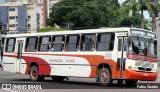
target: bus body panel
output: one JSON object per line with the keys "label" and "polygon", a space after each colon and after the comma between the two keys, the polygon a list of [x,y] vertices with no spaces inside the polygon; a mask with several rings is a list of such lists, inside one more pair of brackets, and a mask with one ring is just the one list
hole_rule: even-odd
{"label": "bus body panel", "polygon": [[[102,63],[108,64],[112,67],[110,68],[114,68],[116,64],[116,62],[110,59],[111,57],[108,58],[103,56],[104,52],[101,52],[102,55],[100,55],[100,53],[97,55],[93,55],[90,53],[82,52],[87,54],[85,55],[77,54],[77,55],[73,53],[74,54],[42,54],[44,53],[38,54],[26,54],[28,53],[23,54],[21,62],[21,71],[19,71],[23,74],[28,74],[29,70],[29,67],[31,63],[35,62],[38,64],[39,68],[39,73],[43,75],[56,75],[67,76],[84,77],[96,77],[96,72],[97,66],[101,64]],[[7,61],[6,59],[9,58],[15,58],[9,61],[14,62],[13,60],[17,61],[16,60],[16,54],[5,54],[4,57],[5,58],[4,60]],[[115,77],[116,77],[116,73],[113,73],[116,71],[111,71],[113,72],[112,76]],[[14,73],[15,73],[15,71],[11,71]],[[112,69],[110,70],[114,70],[116,69]],[[6,69],[3,70],[6,71]],[[91,55],[88,55],[89,54]],[[5,63],[4,64],[5,66]]]}
{"label": "bus body panel", "polygon": [[[26,34],[20,35],[18,34],[5,36],[8,38],[12,38],[12,37],[16,38],[16,47],[14,53],[4,52],[3,65],[3,70],[15,73],[18,71],[23,74],[28,74],[30,69],[30,64],[33,63],[37,63],[38,65],[39,73],[40,75],[53,76],[68,76],[81,77],[85,77],[96,78],[97,76],[97,69],[100,64],[108,64],[111,69],[111,74],[112,79],[129,79],[142,80],[146,80],[155,81],[157,78],[157,72],[156,74],[157,66],[157,62],[153,62],[147,61],[138,60],[128,59],[126,51],[125,50],[122,54],[122,51],[118,51],[119,44],[119,39],[123,39],[123,41],[125,37],[127,38],[127,36],[124,37],[118,34],[119,33],[128,33],[128,36],[131,35],[130,30],[132,28],[111,28],[107,29],[87,30],[86,30],[71,32],[56,32],[40,33]],[[79,35],[83,34],[96,33],[94,34],[103,33],[107,33],[112,32],[115,34],[114,47],[112,51],[83,51],[79,50],[74,52],[70,51],[52,52],[27,52],[25,51],[26,47],[25,46],[27,41],[26,40],[27,37],[31,37],[38,36],[36,37],[45,36],[51,36],[62,35],[67,36],[65,35],[79,34]],[[19,40],[23,40],[23,44],[22,56],[20,61],[18,61],[17,57],[18,47],[17,41]],[[137,69],[139,64],[144,66],[145,67],[149,67],[144,65],[146,65],[147,62],[148,64],[149,65],[153,65],[153,69],[149,72],[143,71],[138,71]],[[124,69],[121,74],[120,70],[118,70],[118,61],[122,56],[123,53],[123,58],[125,62],[124,66],[125,65]],[[17,63],[21,63],[19,67]],[[11,64],[6,64],[8,63],[13,63]]]}
{"label": "bus body panel", "polygon": [[[111,65],[112,66],[111,68],[113,75],[112,73],[112,78],[115,79],[117,79],[118,78],[117,73],[118,72],[113,70],[116,70],[116,63],[111,62],[111,60],[107,60],[102,57],[104,56],[94,56],[95,57],[93,59],[95,60],[87,61],[87,58],[83,58],[86,57],[90,58],[93,57],[93,56],[81,56],[80,58],[80,55],[75,56],[69,55],[62,55],[64,56],[58,55],[58,56],[54,54],[44,55],[35,55],[25,54],[24,57],[26,57],[22,60],[21,73],[24,74],[28,74],[29,70],[28,71],[27,66],[28,68],[30,63],[34,62],[38,63],[38,64],[40,71],[39,73],[43,75],[47,75],[64,76],[82,77],[88,77],[95,78],[96,76],[96,71],[97,67],[101,62],[99,61],[104,61],[103,63],[106,63]],[[136,71],[127,69],[127,67],[126,67],[125,76],[127,76],[122,79],[133,79],[144,80],[148,80],[155,81],[157,78],[157,73],[155,72],[151,73],[137,72]],[[6,71],[15,73],[16,72],[12,70],[15,70],[15,64],[10,65],[10,66],[5,62],[4,65],[4,71]],[[131,59],[129,63],[126,64],[126,66],[133,66],[135,65],[134,61],[132,60]],[[7,60],[13,61],[16,60],[14,55],[11,57],[4,57],[5,59],[9,58],[11,58]],[[47,65],[41,62],[40,60],[42,60],[49,61]],[[25,58],[28,58],[28,56],[31,61],[32,59],[35,61],[27,62]],[[74,61],[69,61],[69,58],[73,58],[76,60]],[[46,69],[46,67],[49,67],[50,69]],[[91,65],[93,63],[96,65]],[[41,59],[37,59],[37,58],[41,58]],[[7,67],[11,67],[9,68],[11,69],[7,68]],[[133,61],[132,64],[131,62],[132,61]],[[155,65],[157,64],[155,63],[154,63]],[[56,59],[55,61],[53,60]],[[65,61],[68,60],[67,62]],[[47,71],[49,72],[48,74]],[[10,63],[12,63],[11,61]],[[49,71],[47,70],[51,70]],[[66,62],[63,62],[64,61]],[[95,63],[96,62],[98,63]]]}
{"label": "bus body panel", "polygon": [[126,76],[127,74],[126,79],[140,80],[143,81],[156,81],[158,76],[158,73],[156,72],[149,73],[147,72],[139,72],[132,70],[126,70]]}
{"label": "bus body panel", "polygon": [[15,72],[16,66],[15,68],[16,58],[14,57],[10,57],[4,56],[3,59],[3,71],[5,71],[15,73]]}

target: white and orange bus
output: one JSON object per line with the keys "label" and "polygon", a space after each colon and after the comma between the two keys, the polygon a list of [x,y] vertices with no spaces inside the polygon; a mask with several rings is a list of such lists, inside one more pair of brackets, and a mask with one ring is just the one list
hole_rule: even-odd
{"label": "white and orange bus", "polygon": [[157,45],[156,36],[154,33],[147,30],[135,28],[103,28],[101,29],[77,30],[73,31],[51,32],[39,33],[17,34],[11,35],[7,35],[5,41],[3,59],[3,71],[7,71],[9,72],[16,73],[29,74],[32,81],[43,81],[45,77],[51,77],[55,81],[62,81],[68,77],[72,77],[97,78],[97,82],[98,82],[103,86],[107,86],[112,83],[113,80],[124,80],[127,85],[135,85],[138,80],[143,81],[156,81],[158,75],[157,70]]}

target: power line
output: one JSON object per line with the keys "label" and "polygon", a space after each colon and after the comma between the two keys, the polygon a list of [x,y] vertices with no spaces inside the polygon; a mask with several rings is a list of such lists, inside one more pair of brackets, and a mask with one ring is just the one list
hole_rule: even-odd
{"label": "power line", "polygon": [[65,5],[58,5],[60,6],[56,5],[51,6],[54,8],[73,8],[86,7],[107,7],[109,5],[117,5],[115,4],[92,4],[88,5],[67,5],[69,6]]}

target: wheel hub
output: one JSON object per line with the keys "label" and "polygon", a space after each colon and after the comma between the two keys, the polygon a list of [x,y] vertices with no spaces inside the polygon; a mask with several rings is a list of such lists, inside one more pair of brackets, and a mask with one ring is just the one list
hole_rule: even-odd
{"label": "wheel hub", "polygon": [[104,84],[105,83],[108,81],[108,76],[106,72],[102,72],[101,76],[101,80]]}
{"label": "wheel hub", "polygon": [[37,74],[36,75],[36,70],[32,70],[31,74],[32,76],[32,78],[36,78]]}

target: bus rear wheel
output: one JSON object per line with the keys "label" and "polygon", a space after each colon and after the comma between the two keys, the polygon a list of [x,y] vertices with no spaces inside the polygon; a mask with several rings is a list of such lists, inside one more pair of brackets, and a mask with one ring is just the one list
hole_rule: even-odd
{"label": "bus rear wheel", "polygon": [[44,80],[45,76],[41,75],[39,75],[39,71],[37,66],[32,66],[30,69],[30,77],[31,81],[35,82],[42,81]]}
{"label": "bus rear wheel", "polygon": [[58,82],[63,81],[65,78],[66,77],[60,76],[51,76],[52,80]]}
{"label": "bus rear wheel", "polygon": [[112,85],[111,75],[110,70],[107,68],[103,68],[99,71],[98,78],[100,85],[105,86],[105,87],[110,85],[111,83]]}
{"label": "bus rear wheel", "polygon": [[136,85],[138,81],[137,80],[127,79],[126,78],[125,82],[128,86],[132,86]]}

